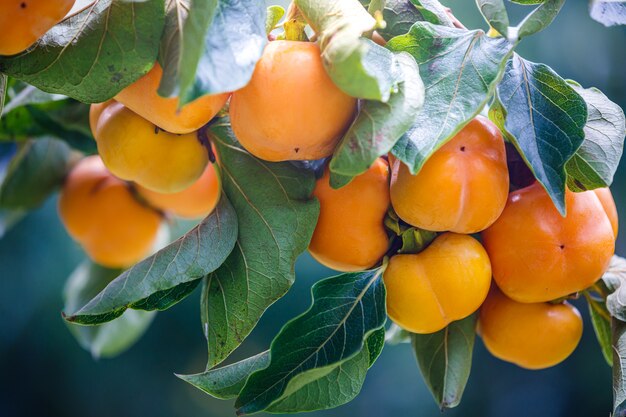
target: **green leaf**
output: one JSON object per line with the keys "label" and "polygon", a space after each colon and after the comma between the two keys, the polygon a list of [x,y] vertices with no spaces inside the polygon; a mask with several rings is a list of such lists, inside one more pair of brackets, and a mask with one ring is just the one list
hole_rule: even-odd
{"label": "green leaf", "polygon": [[610,100],[599,90],[595,88],[585,89],[573,81],[567,81],[585,101],[587,106],[587,119],[584,129],[584,140],[574,156],[566,163],[566,169],[568,176],[568,187],[574,191],[582,191],[609,186],[612,182],[623,152],[624,140],[626,133],[626,122],[624,113],[620,106]]}
{"label": "green leaf", "polygon": [[[83,348],[89,351],[94,358],[116,356],[131,347],[145,332],[154,318],[155,312],[128,310],[122,316],[111,322],[96,326],[83,326],[67,323],[68,328]],[[108,285],[108,284],[123,271],[102,267],[86,260],[72,274],[65,285],[64,294],[65,304],[64,311],[72,312],[83,305]]]}
{"label": "green leaf", "polygon": [[507,63],[505,74],[497,90],[498,98],[490,110],[490,117],[514,144],[529,165],[538,181],[544,186],[561,215],[566,214],[565,199],[566,173],[564,167],[583,142],[584,134],[583,128],[587,120],[587,106],[582,97],[564,80],[548,66],[531,62],[516,55]]}
{"label": "green leaf", "polygon": [[226,196],[222,195],[218,204],[214,211],[195,227],[182,237],[124,272],[93,298],[87,304],[71,315],[66,317],[68,321],[87,325],[100,324],[117,318],[128,308],[144,310],[164,310],[186,297],[198,284],[201,278],[219,267],[233,249],[237,234],[237,218],[234,210]]}
{"label": "green leaf", "polygon": [[337,174],[350,179],[366,171],[377,158],[388,153],[398,140],[413,124],[419,111],[424,103],[424,86],[419,75],[419,69],[414,59],[407,53],[395,54],[398,84],[398,92],[394,93],[386,103],[377,101],[366,101],[362,103],[357,117],[339,144],[330,163],[331,177],[331,186],[337,185]]}
{"label": "green leaf", "polygon": [[462,320],[453,322],[441,331],[431,334],[412,334],[412,341],[413,348],[422,374],[429,388],[440,408],[452,408],[459,404],[470,374],[477,318],[477,313]]}
{"label": "green leaf", "polygon": [[0,184],[0,207],[7,209],[27,210],[35,208],[42,204],[49,196],[61,186],[70,166],[70,149],[66,143],[53,139],[42,139],[40,140],[32,140],[24,143],[9,165],[5,178]]}
{"label": "green leaf", "polygon": [[503,0],[476,0],[477,5],[486,21],[499,33],[504,37],[508,39],[508,34],[509,20],[507,11]]}
{"label": "green leaf", "polygon": [[276,5],[272,5],[267,8],[267,15],[265,25],[265,31],[267,35],[274,30],[279,22],[285,14],[285,11],[283,7]]}
{"label": "green leaf", "polygon": [[626,259],[618,256],[614,255],[611,260],[609,267],[603,276],[602,279],[604,283],[610,292],[606,299],[606,306],[612,317],[614,317],[622,321],[626,322],[626,285],[623,284],[626,280]]}
{"label": "green leaf", "polygon": [[481,31],[471,31],[434,25],[424,22],[419,22],[413,25],[408,35],[392,38],[386,46],[392,50],[409,52],[416,60],[420,67],[420,73],[426,88],[426,95],[423,108],[418,114],[415,124],[395,145],[392,152],[408,166],[412,173],[417,173],[430,156],[479,113],[492,95],[501,76],[506,59],[513,47],[503,38],[489,38]]}
{"label": "green leaf", "polygon": [[540,4],[546,1],[547,0],[509,0],[510,2],[523,5],[535,5]]}
{"label": "green leaf", "polygon": [[441,12],[436,13],[421,5],[420,0],[387,0],[382,11],[383,18],[386,23],[385,28],[378,28],[377,31],[384,39],[388,40],[393,37],[406,34],[414,23],[418,21],[427,21],[431,23],[452,26],[447,16],[443,7],[439,4]]}
{"label": "green leaf", "polygon": [[180,23],[170,30],[178,31],[177,42],[169,47],[166,54],[168,58],[165,62],[167,71],[173,78],[163,80],[158,92],[165,96],[179,96],[182,105],[204,95],[234,91],[246,85],[251,77],[255,66],[268,39],[265,32],[266,12],[264,2],[254,0],[190,0],[189,11],[177,10],[176,15],[185,17],[181,33]]}
{"label": "green leaf", "polygon": [[612,355],[611,328],[611,316],[607,309],[605,301],[601,299],[598,299],[590,295],[586,296],[590,315],[595,334],[603,355],[609,366],[612,366]]}
{"label": "green leaf", "polygon": [[0,57],[0,72],[31,84],[47,92],[64,94],[83,102],[92,103],[106,101],[149,71],[156,59],[164,23],[164,0],[138,1],[116,0],[99,0],[86,7],[81,11],[67,18],[47,32],[32,49],[15,56]]}
{"label": "green leaf", "polygon": [[518,40],[536,33],[544,29],[551,24],[559,12],[566,0],[544,0],[537,8],[527,15],[525,19],[515,28],[510,32],[515,32],[516,34],[515,38]]}
{"label": "green leaf", "polygon": [[366,342],[367,348],[369,353],[369,357],[368,368],[372,366],[381,354],[385,344],[386,333],[384,328],[380,328],[369,335]]}
{"label": "green leaf", "polygon": [[8,82],[8,77],[4,74],[0,74],[0,117],[1,119],[3,113],[5,102],[7,90]]}
{"label": "green leaf", "polygon": [[[189,14],[190,4],[191,0],[165,0],[165,13],[164,28],[160,43],[158,60],[163,70],[163,74],[160,83],[158,91],[159,95],[166,97],[177,95],[180,72],[184,72],[188,65],[186,67],[181,61],[181,56],[183,49],[187,47],[194,51],[198,56],[202,53],[204,34],[200,28],[195,27],[201,34],[193,33],[195,42],[189,42],[185,45],[183,35],[184,25]],[[208,9],[211,14],[215,7],[214,0],[204,3]],[[199,10],[194,14],[196,18],[203,15],[205,8],[201,11]],[[197,66],[197,62],[193,68],[194,73]]]}
{"label": "green leaf", "polygon": [[425,230],[414,227],[411,227],[401,233],[402,245],[398,252],[404,254],[414,254],[422,251],[437,237],[437,233],[435,232]]}
{"label": "green leaf", "polygon": [[[326,279],[315,284],[312,289],[313,303],[308,311],[286,324],[271,344],[269,366],[252,374],[244,387],[235,404],[238,414],[247,414],[269,409],[291,393],[325,376],[362,351],[366,339],[373,331],[383,327],[386,319],[385,306],[385,293],[382,281],[382,269],[355,273],[348,273]],[[369,354],[365,364],[369,365]]]}
{"label": "green leaf", "polygon": [[212,125],[209,134],[220,156],[223,189],[233,205],[239,220],[239,232],[235,248],[223,265],[207,277],[202,294],[202,322],[208,344],[208,369],[221,362],[241,343],[254,327],[266,309],[286,293],[295,279],[294,264],[297,257],[308,247],[319,213],[319,203],[311,196],[315,182],[313,171],[299,168],[289,162],[271,163],[257,159],[245,151],[236,141],[226,118]]}
{"label": "green leaf", "polygon": [[613,392],[614,396],[612,417],[626,417],[626,323],[613,317],[611,323],[612,335],[613,357]]}
{"label": "green leaf", "polygon": [[626,1],[622,0],[590,0],[590,17],[608,27],[618,25],[626,25]]}

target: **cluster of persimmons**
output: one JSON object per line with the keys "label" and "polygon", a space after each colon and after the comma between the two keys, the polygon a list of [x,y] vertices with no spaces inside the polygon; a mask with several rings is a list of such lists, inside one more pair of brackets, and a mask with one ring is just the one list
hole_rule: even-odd
{"label": "cluster of persimmons", "polygon": [[[499,129],[485,117],[478,116],[431,156],[415,176],[402,161],[391,156],[377,159],[368,170],[340,189],[332,189],[328,167],[319,178],[313,193],[320,203],[320,214],[308,251],[323,265],[341,271],[360,271],[387,262],[383,276],[387,293],[387,307],[390,318],[404,330],[420,334],[436,332],[480,309],[478,331],[490,353],[528,369],[546,368],[562,361],[576,348],[582,333],[582,319],[577,309],[566,301],[569,296],[593,285],[604,273],[613,254],[618,229],[616,208],[608,188],[576,193],[566,190],[567,216],[561,216],[538,181],[511,191],[505,143]],[[163,73],[159,65],[109,101],[91,106],[90,121],[100,156],[88,156],[76,164],[68,176],[59,201],[59,213],[69,233],[96,262],[113,267],[127,267],[151,253],[163,214],[199,219],[213,210],[220,196],[220,179],[209,159],[213,151],[200,131],[227,103],[232,129],[239,142],[252,154],[265,161],[316,160],[329,157],[354,118],[358,102],[335,86],[326,73],[316,43],[279,40],[268,43],[248,85],[232,94],[206,95],[180,108],[177,98],[162,98],[156,93]],[[384,221],[390,207],[407,226],[438,233],[421,253],[395,253]],[[28,47],[41,33],[23,34],[24,43],[0,41],[0,54],[14,54]],[[52,25],[67,12],[59,9],[59,17],[42,25]],[[69,11],[73,1],[62,2]]]}

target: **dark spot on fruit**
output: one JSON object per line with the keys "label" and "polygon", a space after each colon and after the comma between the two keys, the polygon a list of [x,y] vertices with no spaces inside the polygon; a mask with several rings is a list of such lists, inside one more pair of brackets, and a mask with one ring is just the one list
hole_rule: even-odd
{"label": "dark spot on fruit", "polygon": [[294,148],[295,152],[298,153],[300,148]]}
{"label": "dark spot on fruit", "polygon": [[565,245],[563,244],[562,245],[561,243],[560,248],[562,251],[565,247]]}
{"label": "dark spot on fruit", "polygon": [[460,149],[461,152],[465,152],[466,149],[465,146],[461,146]]}
{"label": "dark spot on fruit", "polygon": [[22,2],[21,4],[20,2],[20,8],[25,9],[27,6],[26,2]]}
{"label": "dark spot on fruit", "polygon": [[159,134],[160,130],[160,128],[159,127],[155,125],[154,130],[154,134]]}

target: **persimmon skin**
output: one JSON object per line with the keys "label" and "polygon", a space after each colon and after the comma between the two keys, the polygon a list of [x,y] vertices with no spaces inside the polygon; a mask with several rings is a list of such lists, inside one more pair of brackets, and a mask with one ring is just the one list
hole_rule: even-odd
{"label": "persimmon skin", "polygon": [[476,233],[490,226],[499,216],[504,208],[508,194],[509,182],[505,148],[501,133],[495,125],[484,117],[478,116],[462,129],[459,133],[432,155],[416,175],[411,175],[410,170],[398,159],[393,164],[391,184],[391,199],[393,207],[400,218],[411,225],[430,231],[449,231],[465,234]]}
{"label": "persimmon skin", "polygon": [[323,66],[319,48],[316,44],[309,42],[287,41],[272,41],[267,45],[248,85],[234,92],[230,104],[229,111],[233,132],[244,147],[251,153],[261,159],[272,161],[321,159],[330,155],[344,132],[349,127],[356,110],[356,99],[347,95],[334,85]]}
{"label": "persimmon skin", "polygon": [[136,187],[139,193],[150,205],[161,210],[182,218],[191,219],[195,219],[202,218],[211,213],[219,201],[220,195],[220,186],[219,179],[213,164],[208,164],[202,176],[187,188],[181,191],[173,193],[161,193],[155,192],[140,186]]}
{"label": "persimmon skin", "polygon": [[380,261],[388,249],[389,241],[383,222],[389,205],[389,192],[388,188],[389,174],[388,164],[380,157],[366,172],[356,177],[347,185],[339,189],[334,189],[329,185],[330,174],[327,166],[322,177],[317,181],[313,194],[320,201],[320,215],[308,251],[317,261],[330,268],[340,271],[360,271],[373,266]]}
{"label": "persimmon skin", "polygon": [[90,129],[95,139],[96,136],[96,130],[99,119],[102,113],[107,107],[116,101],[112,99],[101,103],[95,103],[90,105],[89,117],[89,121]]}
{"label": "persimmon skin", "polygon": [[439,331],[453,321],[462,319],[470,315],[478,309],[487,296],[491,281],[491,267],[487,253],[479,242],[470,236],[452,233],[444,233],[436,238],[425,250],[417,254],[399,254],[392,257],[383,275],[387,297],[387,312],[392,321],[401,327],[413,333],[425,334]]}
{"label": "persimmon skin", "polygon": [[80,243],[91,259],[104,266],[119,268],[127,267],[139,261],[149,253],[156,239],[161,221],[161,216],[157,211],[141,204],[134,197],[127,183],[116,178],[106,169],[101,159],[97,156],[90,156],[77,163],[68,176],[61,192],[58,207],[60,217],[70,236]]}
{"label": "persimmon skin", "polygon": [[546,303],[523,303],[517,302],[507,297],[494,286],[480,310],[478,331],[486,347],[495,357],[527,369],[544,369],[555,365],[563,361],[575,350],[582,336],[583,324],[581,316],[577,309],[570,304],[565,302],[556,304]]}
{"label": "persimmon skin", "polygon": [[614,233],[614,237],[617,238],[618,234],[619,225],[617,208],[611,192],[609,187],[602,188],[596,189],[594,191],[603,207],[611,223],[612,228]]}
{"label": "persimmon skin", "polygon": [[99,153],[108,169],[119,178],[135,182],[148,189],[164,193],[171,193],[181,191],[190,186],[201,176],[208,162],[208,152],[199,141],[195,132],[183,135],[177,135],[161,130],[120,103],[113,103],[103,110],[98,122],[95,135]]}
{"label": "persimmon skin", "polygon": [[115,99],[120,102],[139,115],[164,130],[171,133],[182,134],[190,133],[199,129],[212,119],[226,103],[231,93],[227,93],[203,96],[179,108],[179,98],[163,98],[157,93],[163,72],[161,67],[157,62],[148,73],[116,95]]}
{"label": "persimmon skin", "polygon": [[567,217],[561,217],[548,194],[538,182],[528,187],[510,193],[506,207],[499,219],[489,228],[482,233],[483,242],[492,262],[494,278],[502,292],[508,297],[516,301],[530,303],[551,301],[585,289],[590,286],[600,278],[608,266],[615,249],[615,237],[611,223],[595,191],[576,193],[566,190]]}
{"label": "persimmon skin", "polygon": [[0,5],[0,47],[0,55],[15,55],[29,48],[50,29],[64,18],[74,5],[75,0],[1,0]]}

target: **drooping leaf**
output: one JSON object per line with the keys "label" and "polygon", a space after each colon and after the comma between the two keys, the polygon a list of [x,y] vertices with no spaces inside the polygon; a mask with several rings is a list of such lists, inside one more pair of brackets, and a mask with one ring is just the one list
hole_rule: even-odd
{"label": "drooping leaf", "polygon": [[626,25],[626,0],[590,0],[590,17],[608,27],[618,25]]}
{"label": "drooping leaf", "polygon": [[232,251],[237,237],[237,219],[234,209],[226,196],[222,195],[218,204],[214,211],[184,236],[124,272],[80,309],[65,319],[71,322],[89,325],[103,323],[117,318],[129,308],[144,310],[164,310],[186,297],[198,284],[201,278],[218,268]]}
{"label": "drooping leaf", "polygon": [[63,94],[87,103],[100,102],[109,99],[148,71],[156,61],[164,20],[164,0],[141,1],[111,0],[100,0],[94,2],[76,14],[67,18],[47,32],[33,48],[14,56],[0,57],[0,72],[33,85],[47,92]]}
{"label": "drooping leaf", "polygon": [[[178,92],[179,72],[184,70],[180,61],[183,48],[187,46],[194,49],[200,55],[203,45],[202,40],[204,39],[202,31],[199,35],[193,33],[197,37],[196,42],[185,45],[183,35],[184,25],[189,14],[191,0],[165,0],[165,13],[164,28],[160,43],[158,60],[163,70],[163,74],[160,83],[158,93],[163,97],[176,96]],[[213,0],[204,3],[211,11],[210,7],[215,7]],[[205,12],[204,8],[202,11],[196,11],[195,15],[201,15]]]}
{"label": "drooping leaf", "polygon": [[398,84],[398,90],[387,102],[371,101],[365,101],[360,108],[358,116],[344,136],[335,151],[330,163],[331,177],[331,186],[336,187],[341,181],[337,182],[337,173],[343,178],[352,178],[366,171],[376,159],[390,151],[397,141],[413,124],[419,111],[424,103],[424,86],[419,75],[419,69],[415,61],[409,54],[400,53],[395,55]]}
{"label": "drooping leaf", "polygon": [[318,36],[324,65],[327,72],[335,84],[349,95],[360,98],[381,101],[387,101],[394,87],[392,75],[393,61],[393,56],[390,51],[361,36],[366,32],[370,32],[376,28],[376,21],[357,0],[295,0],[295,3]]}
{"label": "drooping leaf", "polygon": [[18,152],[12,160],[5,177],[0,183],[0,208],[16,210],[27,210],[35,208],[42,204],[50,195],[60,187],[70,167],[70,149],[66,143],[53,139],[43,139],[39,140],[32,140],[23,144]]}
{"label": "drooping leaf", "polygon": [[[418,21],[427,21],[431,23],[451,26],[444,11],[440,16],[435,12],[421,5],[420,0],[387,0],[382,11],[383,18],[386,23],[385,28],[378,28],[377,31],[386,41],[395,36],[406,34],[414,23]],[[441,6],[442,11],[444,6]]]}
{"label": "drooping leaf", "polygon": [[582,97],[566,82],[547,65],[530,62],[515,54],[507,64],[505,74],[497,90],[497,99],[490,109],[490,117],[514,144],[528,163],[538,181],[544,186],[560,213],[566,215],[565,192],[566,178],[565,165],[576,152],[582,143],[584,136],[583,128],[587,120],[587,107]]}
{"label": "drooping leaf", "polygon": [[380,328],[369,335],[366,342],[367,347],[369,354],[369,358],[368,369],[372,366],[381,354],[385,344],[386,333],[384,328]]}
{"label": "drooping leaf", "polygon": [[519,25],[510,31],[513,32],[516,39],[521,39],[536,33],[544,29],[550,25],[557,15],[565,2],[565,0],[543,0],[536,9],[529,13]]}
{"label": "drooping leaf", "polygon": [[265,25],[265,30],[266,34],[268,34],[277,27],[276,26],[285,14],[285,10],[280,6],[276,5],[272,5],[267,8],[267,15]]}
{"label": "drooping leaf", "polygon": [[611,326],[613,353],[613,412],[612,417],[626,417],[626,323],[613,317],[611,321]]}
{"label": "drooping leaf", "polygon": [[509,19],[507,11],[503,0],[476,0],[477,5],[483,16],[488,23],[492,27],[506,39],[508,36]]}
{"label": "drooping leaf", "polygon": [[438,404],[442,408],[452,408],[459,404],[470,374],[477,318],[476,313],[462,320],[453,322],[441,331],[431,334],[412,334],[412,341],[413,348],[421,371],[426,383]]}
{"label": "drooping leaf", "polygon": [[295,259],[308,247],[319,213],[319,204],[311,195],[315,180],[313,172],[288,163],[271,163],[257,159],[245,151],[236,141],[226,119],[211,126],[210,136],[220,155],[223,189],[233,205],[239,220],[239,232],[235,248],[223,265],[207,277],[203,290],[202,301],[202,322],[208,344],[208,369],[220,363],[238,346],[254,327],[261,316],[270,305],[285,294],[295,279],[294,270]]}
{"label": "drooping leaf", "polygon": [[[313,303],[308,311],[286,324],[273,341],[270,350],[270,363],[268,367],[252,374],[246,383],[235,404],[239,414],[247,414],[269,409],[291,393],[327,375],[362,351],[366,338],[375,330],[382,328],[386,320],[385,303],[385,293],[382,281],[382,269],[353,273],[348,273],[326,279],[315,284],[312,289]],[[364,363],[369,367],[369,354]]]}
{"label": "drooping leaf", "polygon": [[614,255],[607,270],[603,276],[602,279],[604,283],[610,292],[606,299],[606,306],[612,317],[614,317],[622,321],[626,322],[626,285],[624,285],[626,281],[626,259],[618,256]]}
{"label": "drooping leaf", "polygon": [[587,119],[584,129],[584,140],[574,156],[566,163],[566,169],[568,176],[568,187],[575,191],[583,191],[611,185],[622,155],[626,130],[626,120],[623,111],[620,106],[610,100],[599,90],[595,88],[584,89],[574,81],[567,81],[585,101],[587,106]]}
{"label": "drooping leaf", "polygon": [[392,38],[386,46],[392,50],[409,52],[416,60],[420,67],[420,74],[426,89],[426,95],[423,108],[418,114],[415,124],[395,145],[392,152],[408,166],[412,173],[417,173],[430,156],[479,113],[492,95],[501,76],[506,58],[513,47],[503,38],[489,38],[481,31],[470,31],[433,25],[425,22],[419,22],[413,25],[409,34]]}
{"label": "drooping leaf", "polygon": [[605,359],[609,366],[612,366],[612,359],[613,359],[611,335],[611,317],[604,300],[591,296],[587,296],[588,307],[595,335]]}
{"label": "drooping leaf", "polygon": [[[68,327],[81,346],[90,352],[94,358],[116,356],[131,347],[145,332],[154,318],[155,312],[128,310],[114,321],[95,326],[80,326],[75,324],[67,323]],[[63,311],[74,312],[102,290],[116,277],[122,272],[121,270],[109,269],[87,261],[79,266],[68,279],[64,291],[65,306]]]}

